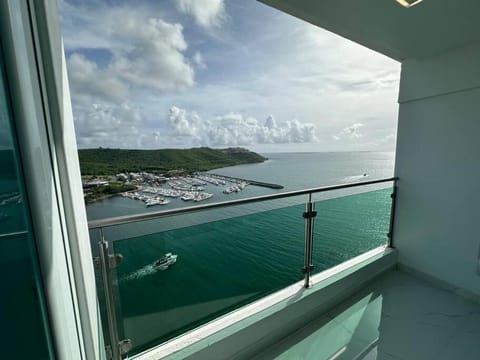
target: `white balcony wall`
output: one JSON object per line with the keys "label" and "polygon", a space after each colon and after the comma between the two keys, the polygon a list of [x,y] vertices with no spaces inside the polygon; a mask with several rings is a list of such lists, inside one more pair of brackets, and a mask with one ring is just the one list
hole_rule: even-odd
{"label": "white balcony wall", "polygon": [[397,202],[394,242],[399,251],[400,264],[434,277],[475,295],[480,295],[479,233],[480,217],[480,61],[480,43],[425,59],[403,61],[399,99],[400,103],[396,167],[396,175],[400,178]]}

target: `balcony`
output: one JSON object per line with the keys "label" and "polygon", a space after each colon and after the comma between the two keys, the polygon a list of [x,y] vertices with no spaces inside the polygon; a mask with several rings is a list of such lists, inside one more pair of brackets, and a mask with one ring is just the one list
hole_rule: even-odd
{"label": "balcony", "polygon": [[416,359],[434,359],[438,360],[457,359],[480,359],[480,347],[478,343],[478,337],[480,333],[480,304],[465,299],[445,290],[434,283],[402,271],[394,269],[376,277],[373,282],[351,297],[316,319],[311,320],[308,324],[262,352],[253,359]]}
{"label": "balcony", "polygon": [[[389,246],[389,235],[391,231],[393,187],[394,178],[384,179],[282,193],[238,200],[101,220],[90,222],[90,235],[95,256],[97,284],[107,344],[120,344],[112,353],[115,359],[124,355],[146,357],[153,348],[162,352],[162,356],[183,350],[188,342],[196,346],[210,336],[222,333],[260,316],[258,325],[274,314],[269,312],[276,307],[275,316],[283,317],[285,308],[290,312],[304,302],[311,303],[307,308],[295,310],[297,319],[287,320],[299,328],[313,314],[317,315],[331,306],[330,300],[348,295],[373,274],[378,273],[393,265],[396,254]],[[160,263],[158,259],[168,252],[178,256],[176,264]],[[282,318],[280,332],[269,340],[278,339],[293,329]],[[336,281],[350,283],[347,289],[338,288]],[[326,293],[330,301],[325,301]]]}
{"label": "balcony", "polygon": [[[448,359],[454,358],[477,359],[480,353],[476,340],[479,333],[480,305],[464,295],[460,296],[441,282],[397,263],[398,254],[388,236],[392,232],[393,216],[391,198],[395,199],[396,178],[319,188],[130,216],[90,222],[93,251],[96,255],[97,283],[107,347],[117,359],[127,355],[140,359],[166,358],[171,359],[189,358],[196,359],[223,358],[248,359]],[[159,269],[155,267],[156,259],[167,251],[178,255],[178,263]],[[114,355],[111,342],[119,344]]]}
{"label": "balcony", "polygon": [[[30,296],[40,308],[37,328],[46,333],[43,344],[53,359],[105,359],[104,342],[117,359],[124,355],[140,359],[292,358],[290,357],[347,359],[479,359],[478,334],[479,267],[478,208],[480,77],[480,44],[477,42],[479,2],[426,1],[408,10],[397,5],[396,1],[357,2],[354,1],[314,2],[264,1],[402,62],[400,105],[394,176],[399,176],[392,249],[387,244],[388,223],[384,222],[372,244],[352,252],[353,259],[340,258],[334,245],[346,243],[331,241],[349,239],[334,233],[328,234],[321,220],[340,215],[333,210],[347,195],[362,199],[361,195],[343,194],[344,198],[328,203],[326,191],[311,194],[318,214],[308,233],[314,235],[305,237],[305,220],[302,217],[309,193],[265,200],[261,211],[247,208],[238,213],[247,204],[232,204],[215,210],[225,209],[228,213],[214,213],[215,209],[200,207],[180,216],[181,213],[157,214],[158,218],[115,219],[102,224],[91,224],[97,288],[91,261],[56,2],[0,1],[2,58],[20,158],[16,167],[23,170],[27,197],[24,199],[32,226],[28,237],[32,245],[21,250],[35,264],[37,292],[32,292],[30,275],[22,281],[18,276],[9,278],[12,286],[21,285],[26,299]],[[139,224],[143,235],[184,246],[187,240],[182,234],[186,227],[214,232],[219,224],[265,219],[266,212],[292,211],[291,222],[278,222],[269,229],[274,239],[285,236],[285,229],[297,231],[291,242],[275,247],[277,256],[288,246],[294,259],[276,263],[276,268],[286,265],[288,277],[276,279],[278,286],[240,290],[189,304],[207,306],[211,312],[189,311],[191,316],[175,326],[161,322],[160,317],[174,308],[132,308],[126,301],[122,277],[148,263],[138,261],[149,242],[138,239],[139,234],[129,230],[129,221]],[[240,246],[233,252],[249,272],[254,267],[268,278],[272,269],[261,267],[269,262],[250,261]],[[8,347],[2,350],[17,352],[11,357],[21,358],[22,351],[32,349],[39,358],[39,346]],[[11,324],[23,324],[9,305],[0,309],[11,316]],[[181,252],[173,272],[189,262]],[[120,257],[109,257],[129,246],[135,251]],[[136,293],[143,300],[162,287]],[[21,251],[5,252],[2,255],[20,259]],[[99,296],[103,324],[98,323],[97,295]],[[342,226],[352,226],[351,217],[341,219]],[[173,303],[180,311],[188,308],[187,303]],[[308,257],[310,246],[305,246],[305,238],[315,240]],[[14,339],[25,344],[25,331]],[[11,233],[1,241],[10,248]],[[359,214],[373,221],[372,213],[363,211]],[[158,257],[171,249],[160,247]],[[373,234],[363,230],[362,240]],[[16,299],[10,303],[17,307],[21,302]],[[322,206],[333,205],[328,213]],[[302,201],[293,201],[296,196],[303,196]],[[146,319],[158,314],[154,322]],[[197,276],[206,268],[197,268]],[[246,285],[256,285],[256,278]],[[218,241],[232,240],[225,236]]]}

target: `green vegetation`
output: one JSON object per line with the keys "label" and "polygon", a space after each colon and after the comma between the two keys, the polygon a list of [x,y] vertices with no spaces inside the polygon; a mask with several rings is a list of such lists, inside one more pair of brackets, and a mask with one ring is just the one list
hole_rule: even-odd
{"label": "green vegetation", "polygon": [[103,185],[91,187],[85,190],[85,202],[88,203],[120,193],[127,191],[135,190],[137,187],[134,185],[115,182],[109,182],[109,185]]}
{"label": "green vegetation", "polygon": [[124,172],[132,172],[145,171],[155,173],[165,173],[170,171],[184,173],[191,173],[197,171],[206,171],[217,168],[242,164],[262,162],[267,159],[258,154],[242,148],[213,149],[205,147],[199,148],[181,149],[139,150],[131,150],[100,148],[96,149],[85,149],[79,150],[79,156],[82,175],[112,175]]}

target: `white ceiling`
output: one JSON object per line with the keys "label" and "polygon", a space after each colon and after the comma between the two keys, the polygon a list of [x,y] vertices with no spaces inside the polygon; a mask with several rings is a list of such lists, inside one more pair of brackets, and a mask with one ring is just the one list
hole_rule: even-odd
{"label": "white ceiling", "polygon": [[408,9],[401,6],[394,0],[258,0],[264,3],[333,32],[400,61],[407,58],[421,58],[435,55],[450,49],[460,47],[480,41],[480,0],[425,0],[421,3]]}

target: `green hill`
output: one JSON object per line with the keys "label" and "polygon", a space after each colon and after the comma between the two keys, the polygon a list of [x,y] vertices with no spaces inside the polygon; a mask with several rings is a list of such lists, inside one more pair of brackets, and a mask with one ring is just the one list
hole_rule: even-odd
{"label": "green hill", "polygon": [[242,148],[213,149],[205,147],[199,148],[181,149],[139,150],[132,150],[101,148],[93,149],[82,149],[78,151],[82,175],[111,175],[123,172],[132,172],[145,171],[158,173],[179,170],[186,173],[190,173],[196,171],[205,171],[217,168],[242,164],[263,162],[267,159],[258,154]]}

